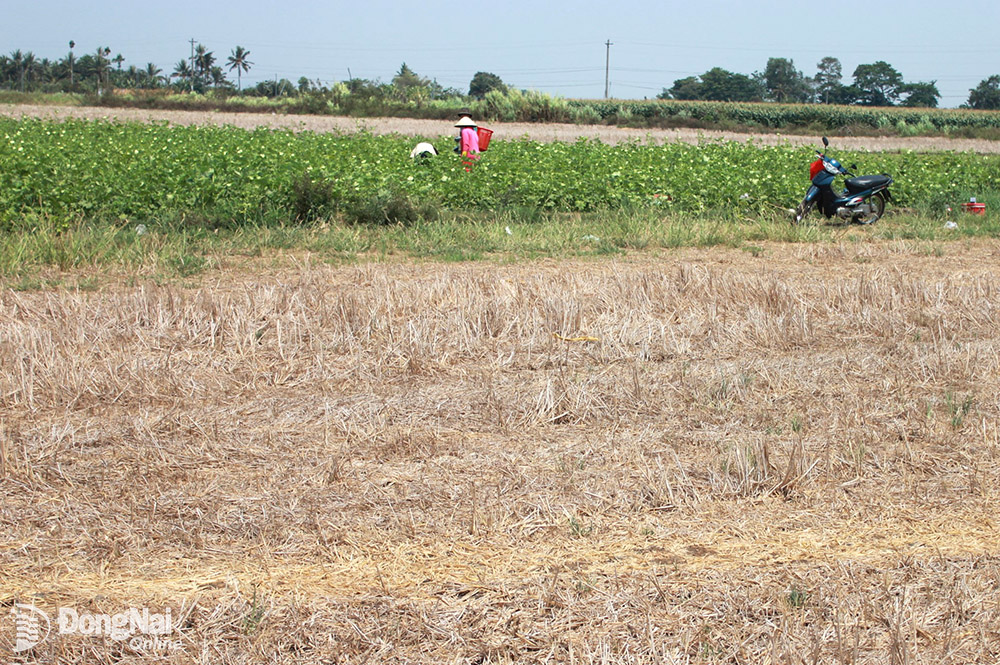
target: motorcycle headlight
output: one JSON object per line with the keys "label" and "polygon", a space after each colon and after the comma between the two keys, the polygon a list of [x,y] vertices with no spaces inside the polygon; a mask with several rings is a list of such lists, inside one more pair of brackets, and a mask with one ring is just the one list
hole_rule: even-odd
{"label": "motorcycle headlight", "polygon": [[824,165],[825,170],[830,173],[836,175],[840,173],[840,170],[838,166],[831,162],[825,162]]}

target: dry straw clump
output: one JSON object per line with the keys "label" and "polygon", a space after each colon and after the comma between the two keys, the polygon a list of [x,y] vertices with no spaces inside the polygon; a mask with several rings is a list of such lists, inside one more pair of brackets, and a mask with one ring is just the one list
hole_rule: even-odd
{"label": "dry straw clump", "polygon": [[[818,248],[767,247],[762,258],[720,249],[612,262],[453,266],[388,264],[341,268],[305,267],[274,274],[219,274],[200,287],[146,284],[97,291],[0,292],[0,603],[115,613],[129,607],[173,608],[184,649],[164,656],[168,662],[986,663],[999,659],[996,537],[1000,372],[995,244],[972,245],[935,257],[896,243]],[[41,662],[132,662],[144,657],[125,643],[69,634],[48,639],[28,655]],[[0,654],[14,647],[6,610],[0,620]]]}

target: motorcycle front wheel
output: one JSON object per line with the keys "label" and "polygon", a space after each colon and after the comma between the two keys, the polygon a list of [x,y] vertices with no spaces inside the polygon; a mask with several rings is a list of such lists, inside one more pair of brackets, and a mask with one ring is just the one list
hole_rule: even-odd
{"label": "motorcycle front wheel", "polygon": [[871,196],[869,203],[871,209],[871,213],[865,216],[858,218],[858,223],[866,225],[874,224],[884,215],[886,203],[885,197],[880,191]]}
{"label": "motorcycle front wheel", "polygon": [[811,200],[804,199],[797,207],[792,218],[792,224],[799,224],[812,210],[815,204],[815,199]]}

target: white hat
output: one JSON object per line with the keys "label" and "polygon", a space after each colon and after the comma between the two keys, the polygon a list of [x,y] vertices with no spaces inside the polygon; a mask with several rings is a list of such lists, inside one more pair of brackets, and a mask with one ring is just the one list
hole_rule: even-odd
{"label": "white hat", "polygon": [[455,127],[477,127],[477,123],[470,118],[464,115],[455,125]]}

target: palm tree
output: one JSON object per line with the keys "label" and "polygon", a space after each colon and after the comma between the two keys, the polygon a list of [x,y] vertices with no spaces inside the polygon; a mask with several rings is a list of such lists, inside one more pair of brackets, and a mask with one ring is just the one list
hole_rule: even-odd
{"label": "palm tree", "polygon": [[250,52],[238,45],[231,53],[227,61],[229,71],[236,70],[238,78],[238,90],[241,90],[241,72],[248,72],[253,63],[248,60]]}
{"label": "palm tree", "polygon": [[98,90],[98,95],[102,95],[102,81],[108,83],[107,78],[109,61],[105,58],[110,54],[110,47],[98,47],[96,51],[95,66],[97,76]]}
{"label": "palm tree", "polygon": [[162,70],[153,63],[149,62],[143,72],[143,74],[149,87],[154,88],[158,87],[159,84],[162,79]]}
{"label": "palm tree", "polygon": [[188,60],[182,58],[175,66],[174,71],[170,74],[171,78],[188,79],[192,77],[192,72]]}
{"label": "palm tree", "polygon": [[23,61],[24,57],[22,52],[19,49],[12,52],[10,58],[10,62],[13,69],[14,73],[18,78],[19,82],[19,88],[23,93]]}
{"label": "palm tree", "polygon": [[231,84],[227,79],[221,67],[217,66],[212,66],[209,74],[213,87],[217,88],[225,86],[231,88]]}
{"label": "palm tree", "polygon": [[12,61],[5,55],[0,55],[0,78],[5,85],[11,81]]}
{"label": "palm tree", "polygon": [[207,50],[204,45],[198,44],[195,51],[194,64],[194,72],[200,81],[208,82],[211,78],[211,70],[215,62],[215,58],[213,52]]}
{"label": "palm tree", "polygon": [[70,86],[73,87],[74,75],[73,66],[74,62],[74,58],[73,49],[75,46],[75,41],[71,40],[70,39],[69,44],[70,51],[68,57],[68,63],[70,78]]}
{"label": "palm tree", "polygon": [[21,92],[25,92],[25,84],[26,78],[29,83],[34,76],[35,72],[39,65],[39,64],[33,52],[29,51],[24,53],[21,72]]}
{"label": "palm tree", "polygon": [[38,63],[38,74],[37,78],[40,83],[45,84],[54,82],[56,79],[56,63],[54,63],[47,58],[42,58]]}

